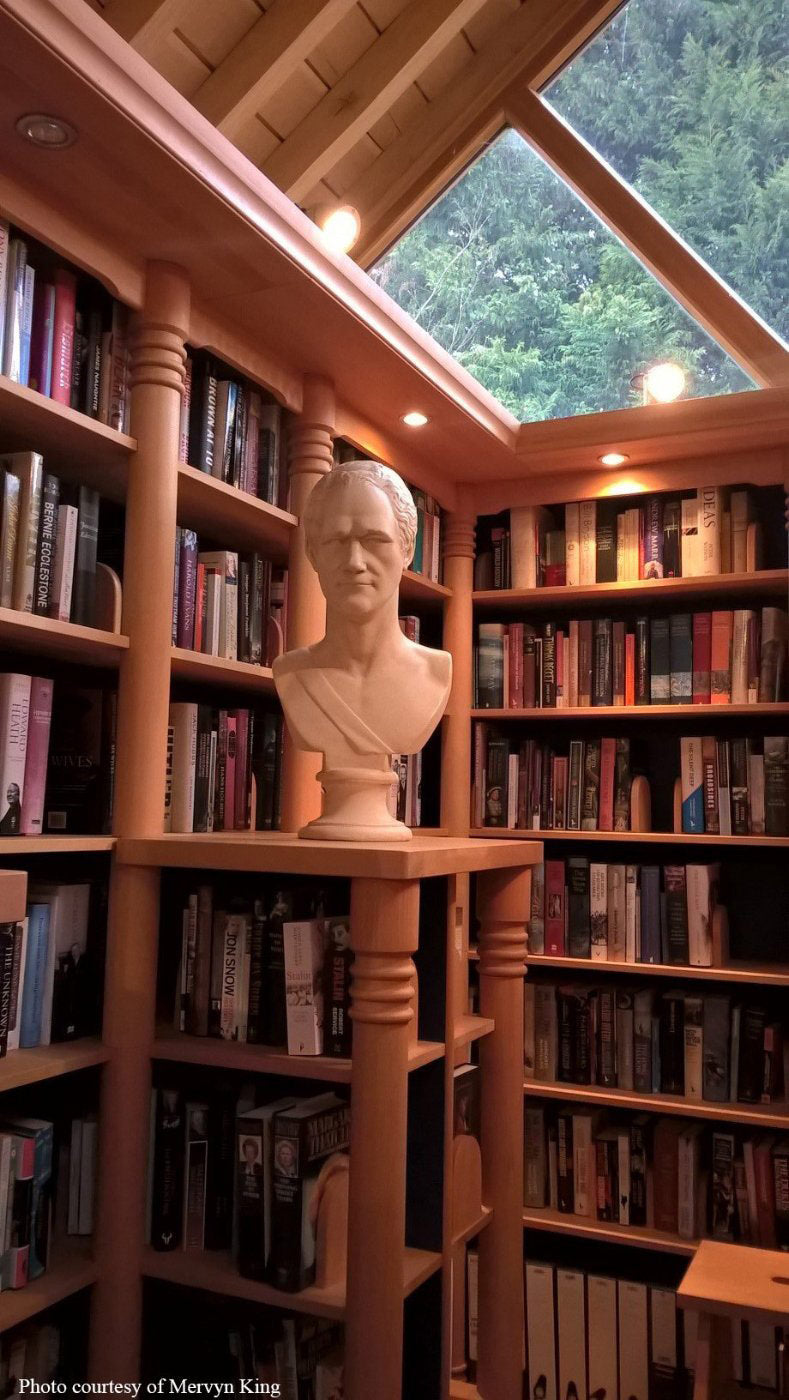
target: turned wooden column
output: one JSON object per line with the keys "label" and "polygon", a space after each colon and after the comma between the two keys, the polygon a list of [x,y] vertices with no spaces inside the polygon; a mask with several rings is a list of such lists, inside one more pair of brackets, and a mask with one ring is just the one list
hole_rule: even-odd
{"label": "turned wooden column", "polygon": [[442,765],[441,824],[452,835],[467,835],[470,823],[471,762],[471,714],[473,690],[473,619],[472,600],[476,518],[469,492],[459,487],[457,508],[446,516],[444,527],[444,583],[453,590],[445,605],[443,645],[453,656],[453,681],[449,700],[442,725]]}
{"label": "turned wooden column", "polygon": [[[171,618],[177,495],[177,455],[190,291],[182,270],[167,264],[150,264],[147,271],[145,306],[133,325],[131,340],[131,428],[139,446],[129,466],[126,521],[123,626],[130,643],[120,668],[114,830],[118,836],[154,836],[162,833],[170,675]],[[133,1380],[138,1376],[142,1304],[141,1270],[149,1141],[150,1049],[154,1037],[159,908],[159,870],[113,864],[110,888],[103,1037],[110,1054],[102,1079],[97,1237],[99,1280],[95,1290],[90,1341],[90,1375],[97,1379]]]}
{"label": "turned wooden column", "polygon": [[419,881],[386,881],[359,877],[353,881],[351,896],[351,938],[355,956],[352,985],[353,1054],[351,1088],[351,1126],[345,1383],[347,1400],[401,1400],[402,1372],[408,1050],[413,1010],[415,971],[411,956],[418,944]]}
{"label": "turned wooden column", "polygon": [[481,1140],[483,1168],[483,1199],[493,1210],[493,1218],[479,1239],[479,1311],[477,1385],[483,1400],[521,1400],[523,1379],[524,1293],[523,1284],[523,1182],[524,1122],[523,1081],[525,928],[530,896],[530,870],[520,869],[487,872],[478,877],[478,914],[481,922],[479,967],[481,1015],[495,1019],[495,1030],[480,1041],[481,1107]]}
{"label": "turned wooden column", "polygon": [[[288,452],[290,487],[290,509],[299,519],[299,526],[292,534],[289,556],[287,641],[288,650],[310,645],[324,635],[326,610],[317,575],[306,556],[302,519],[308,495],[320,477],[331,470],[335,409],[333,384],[319,376],[304,376],[302,412],[288,431]],[[282,826],[284,831],[296,831],[320,814],[321,796],[316,776],[321,766],[321,755],[295,749],[285,728],[283,755]]]}

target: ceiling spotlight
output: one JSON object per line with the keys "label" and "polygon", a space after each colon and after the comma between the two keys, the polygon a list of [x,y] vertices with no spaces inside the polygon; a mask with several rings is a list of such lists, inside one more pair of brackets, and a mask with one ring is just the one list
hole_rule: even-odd
{"label": "ceiling spotlight", "polygon": [[600,456],[598,460],[605,466],[613,468],[621,465],[629,460],[629,455],[614,451],[610,451]]}
{"label": "ceiling spotlight", "polygon": [[686,387],[687,377],[683,367],[673,362],[661,362],[646,370],[638,372],[631,377],[631,387],[642,390],[644,403],[655,402],[664,403],[671,402],[680,397]]}
{"label": "ceiling spotlight", "polygon": [[401,421],[409,427],[420,427],[426,425],[429,421],[428,417],[423,412],[416,411],[410,411],[403,415]]}
{"label": "ceiling spotlight", "polygon": [[337,207],[323,207],[316,212],[316,221],[328,246],[335,252],[347,253],[357,241],[361,230],[361,220],[358,212],[353,206],[346,205]]}
{"label": "ceiling spotlight", "polygon": [[24,139],[40,148],[54,150],[64,149],[74,144],[77,139],[77,130],[63,119],[40,113],[34,113],[21,116],[16,123],[16,131]]}

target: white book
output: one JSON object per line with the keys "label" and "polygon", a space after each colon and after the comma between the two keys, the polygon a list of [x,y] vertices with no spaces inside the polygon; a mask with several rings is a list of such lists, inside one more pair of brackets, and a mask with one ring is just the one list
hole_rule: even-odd
{"label": "white book", "polygon": [[239,973],[234,1016],[236,1031],[236,1039],[240,1042],[246,1042],[248,1037],[248,1015],[251,962],[252,921],[250,914],[240,914],[239,919]]}
{"label": "white book", "polygon": [[596,583],[596,500],[579,502],[579,529],[580,551],[579,581],[582,586]]}
{"label": "white book", "polygon": [[731,704],[748,704],[748,672],[749,668],[748,651],[749,629],[755,625],[755,614],[751,609],[736,609],[733,615],[731,658]]}
{"label": "white book", "polygon": [[567,699],[567,706],[573,708],[578,706],[578,659],[579,637],[579,625],[577,620],[570,620],[568,630],[568,660],[566,673]]}
{"label": "white book", "polygon": [[722,521],[724,509],[724,493],[720,487],[706,486],[699,489],[697,494],[698,510],[697,572],[700,576],[721,574],[722,569],[721,547]]}
{"label": "white book", "polygon": [[681,499],[681,569],[682,577],[696,577],[701,571],[698,564],[698,503],[696,497]]}
{"label": "white book", "polygon": [[528,1393],[530,1397],[540,1397],[544,1400],[557,1400],[556,1373],[556,1334],[554,1300],[554,1271],[551,1266],[526,1262],[525,1269],[528,1369]]}
{"label": "white book", "polygon": [[618,1206],[618,1218],[620,1224],[629,1225],[630,1221],[630,1191],[631,1169],[631,1137],[629,1128],[618,1130],[617,1139],[618,1188],[619,1193]]}
{"label": "white book", "polygon": [[58,621],[70,621],[78,525],[78,510],[76,506],[64,504],[58,507],[55,565],[53,579],[53,613]]}
{"label": "white book", "polygon": [[71,1126],[71,1140],[69,1160],[69,1188],[67,1233],[75,1235],[79,1234],[79,1217],[83,1118],[73,1118]]}
{"label": "white book", "polygon": [[591,1113],[579,1112],[573,1114],[573,1174],[574,1214],[586,1218],[594,1217],[596,1205],[596,1163],[593,1139],[593,1117]]}
{"label": "white book", "polygon": [[609,961],[626,962],[626,866],[617,864],[607,866],[607,913],[608,923],[607,954]]}
{"label": "white book", "polygon": [[712,917],[720,879],[720,863],[686,865],[686,890],[688,921],[689,962],[691,966],[708,967],[713,966],[712,929]]}
{"label": "white book", "polygon": [[517,824],[519,757],[517,753],[511,753],[508,758],[507,819],[507,825],[508,829],[514,829]]}
{"label": "white book", "polygon": [[724,508],[721,519],[720,544],[720,573],[731,573],[731,552],[732,548],[731,533],[731,519],[730,512]]}
{"label": "white book", "polygon": [[19,835],[24,794],[24,782],[32,677],[18,673],[2,673],[0,677],[0,814],[0,835]]}
{"label": "white book", "polygon": [[238,618],[238,554],[232,551],[201,552],[198,557],[199,561],[207,569],[217,570],[223,580],[219,629],[219,655],[226,659],[237,660]]}
{"label": "white book", "polygon": [[590,905],[590,917],[591,937],[590,952],[591,960],[607,961],[609,956],[608,945],[609,932],[608,917],[608,868],[606,864],[592,862],[589,869]]}
{"label": "white book", "polygon": [[647,1315],[647,1285],[618,1279],[617,1284],[619,1324],[619,1394],[630,1400],[649,1400],[648,1320]]}
{"label": "white book", "polygon": [[20,479],[20,491],[12,606],[19,611],[33,612],[34,589],[43,475],[43,459],[38,452],[19,452],[6,455],[0,459],[3,466]]}
{"label": "white book", "polygon": [[238,1040],[244,937],[244,916],[230,913],[226,913],[223,918],[222,931],[222,967],[220,1025],[220,1037],[225,1040],[234,1041]]}
{"label": "white book", "polygon": [[565,535],[566,585],[571,586],[576,586],[580,584],[580,524],[579,505],[576,501],[565,505]]}
{"label": "white book", "polygon": [[50,907],[50,920],[46,970],[43,988],[40,1045],[51,1044],[53,997],[56,976],[62,986],[62,978],[71,976],[72,950],[78,950],[76,955],[79,960],[86,955],[90,896],[90,884],[40,884],[36,882],[30,885],[29,896],[30,901],[48,903]]}
{"label": "white book", "polygon": [[703,761],[702,738],[698,736],[680,738],[682,832],[686,834],[704,834],[705,826],[703,784]]}
{"label": "white book", "polygon": [[685,1098],[701,1101],[703,1097],[703,1002],[701,997],[685,996],[684,1032],[684,1074]]}
{"label": "white book", "polygon": [[559,1347],[559,1396],[576,1395],[580,1398],[587,1395],[586,1356],[586,1319],[584,1274],[577,1271],[558,1268],[556,1275],[557,1321]]}
{"label": "white book", "polygon": [[751,522],[750,495],[746,489],[731,492],[730,503],[731,527],[731,571],[737,573],[748,573],[747,554],[747,539],[748,527]]}
{"label": "white book", "polygon": [[[22,1010],[22,996],[26,966],[28,939],[28,919],[26,916],[18,925],[20,933],[19,971],[16,998],[16,1004],[10,1013],[7,1046],[9,1052],[19,1048]],[[4,1218],[0,1207],[0,1221]]]}
{"label": "white book", "polygon": [[22,307],[24,295],[24,278],[26,262],[26,247],[22,239],[14,238],[9,241],[5,299],[4,331],[2,351],[2,373],[15,382],[20,382],[22,354]]}
{"label": "white book", "polygon": [[678,1233],[681,1238],[692,1240],[697,1239],[701,1232],[697,1209],[702,1140],[705,1125],[698,1123],[691,1125],[681,1133],[678,1142]]}
{"label": "white book", "polygon": [[640,512],[638,508],[633,508],[627,511],[627,581],[638,581],[640,577]]}
{"label": "white book", "polygon": [[637,959],[637,918],[639,905],[638,896],[638,867],[634,865],[627,865],[625,870],[625,960],[629,963],[635,963]]}
{"label": "white book", "polygon": [[79,1191],[79,1221],[78,1234],[83,1236],[92,1235],[94,1227],[94,1209],[96,1170],[98,1127],[97,1120],[92,1115],[83,1119],[81,1143]]}
{"label": "white book", "polygon": [[650,1291],[651,1346],[651,1359],[653,1372],[678,1382],[677,1327],[677,1316],[676,1293],[674,1289],[651,1286]]}
{"label": "white book", "polygon": [[211,570],[206,573],[205,582],[205,606],[203,622],[202,653],[213,656],[220,656],[222,603],[224,590],[224,578],[218,571]]}
{"label": "white book", "polygon": [[587,1281],[588,1382],[588,1396],[604,1395],[608,1397],[616,1397],[618,1392],[617,1319],[616,1279],[588,1274]]}
{"label": "white book", "polygon": [[529,505],[510,508],[510,536],[511,580],[513,588],[534,589],[537,585],[537,537],[539,508]]}
{"label": "white book", "polygon": [[323,998],[322,975],[324,956],[324,923],[320,918],[302,921],[288,921],[283,924],[288,1053],[294,1055],[320,1055],[323,1051]]}
{"label": "white book", "polygon": [[479,1315],[478,1298],[478,1268],[479,1260],[478,1251],[470,1247],[467,1252],[467,1306],[468,1328],[468,1358],[475,1363],[478,1359],[478,1319]]}
{"label": "white book", "polygon": [[171,811],[171,832],[193,832],[198,716],[198,707],[195,703],[179,702],[170,705],[169,722],[173,730],[172,794]]}

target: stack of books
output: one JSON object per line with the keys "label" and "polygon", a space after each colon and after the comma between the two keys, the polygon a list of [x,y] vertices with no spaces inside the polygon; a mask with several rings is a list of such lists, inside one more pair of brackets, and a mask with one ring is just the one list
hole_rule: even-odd
{"label": "stack of books", "polygon": [[100,499],[97,491],[87,487],[70,487],[45,470],[40,453],[20,452],[0,456],[2,507],[0,527],[0,607],[94,627],[96,620],[96,573]]}
{"label": "stack of books", "polygon": [[552,746],[529,739],[521,741],[512,752],[509,736],[495,732],[486,722],[476,721],[473,730],[473,770],[472,801],[473,825],[538,830],[629,831],[631,822],[631,779],[630,740],[625,737],[568,741],[567,754],[557,754]]}
{"label": "stack of books", "polygon": [[728,740],[704,736],[680,739],[681,830],[688,834],[754,835],[789,836],[789,736],[765,736],[762,741],[743,737]]}
{"label": "stack of books", "polygon": [[287,478],[281,422],[282,411],[277,403],[266,402],[259,387],[205,353],[199,351],[187,353],[181,420],[179,460],[270,504],[283,506],[287,505]]}
{"label": "stack of books", "polygon": [[2,980],[0,999],[0,1054],[76,1038],[97,1031],[98,978],[92,949],[88,948],[91,884],[44,883],[30,882],[26,917],[21,923],[0,924],[0,965]]}
{"label": "stack of books", "polygon": [[228,550],[200,551],[196,532],[180,527],[176,532],[172,624],[172,645],[214,656],[260,665],[269,665],[285,648],[285,622],[287,611],[287,570],[275,567],[258,552],[240,560],[237,552]]}
{"label": "stack of books", "polygon": [[282,714],[241,708],[216,710],[209,705],[180,701],[169,705],[168,756],[164,806],[164,832],[204,832],[228,830],[275,829],[279,827],[282,733]]}

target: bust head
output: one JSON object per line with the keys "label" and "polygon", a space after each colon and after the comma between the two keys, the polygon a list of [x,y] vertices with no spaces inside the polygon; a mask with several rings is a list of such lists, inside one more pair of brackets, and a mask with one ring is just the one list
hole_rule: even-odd
{"label": "bust head", "polygon": [[382,464],[365,460],[338,465],[317,483],[307,501],[304,517],[306,553],[317,573],[327,604],[360,621],[378,610],[397,592],[403,568],[412,560],[418,517],[410,494],[398,474]]}

